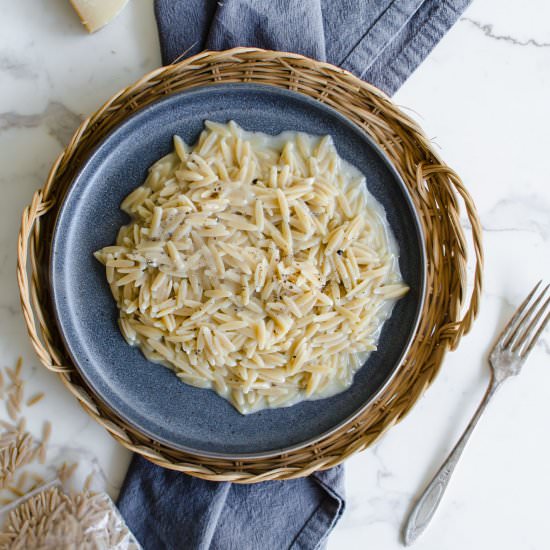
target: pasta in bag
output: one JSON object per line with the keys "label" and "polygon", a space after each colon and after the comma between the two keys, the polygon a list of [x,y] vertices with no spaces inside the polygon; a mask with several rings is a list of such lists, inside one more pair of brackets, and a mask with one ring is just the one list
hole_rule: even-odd
{"label": "pasta in bag", "polygon": [[6,507],[0,510],[0,521],[2,525],[0,533],[0,550],[141,550],[141,547],[126,525],[115,505],[108,495],[104,493],[81,492],[75,493],[66,493],[62,490],[60,481],[56,480],[33,491]]}

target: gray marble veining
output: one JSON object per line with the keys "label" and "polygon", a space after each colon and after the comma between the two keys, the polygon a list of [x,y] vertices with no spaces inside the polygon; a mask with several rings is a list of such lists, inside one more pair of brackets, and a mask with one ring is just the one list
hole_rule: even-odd
{"label": "gray marble veining", "polygon": [[38,78],[38,73],[34,70],[29,62],[12,57],[9,53],[0,51],[0,72],[8,73],[12,78],[26,80],[32,80]]}
{"label": "gray marble veining", "polygon": [[8,112],[0,112],[0,133],[11,129],[44,127],[50,135],[56,139],[63,148],[69,141],[75,131],[82,121],[82,117],[72,111],[63,104],[57,101],[50,101],[44,110],[40,113],[29,115],[20,114],[12,111]]}
{"label": "gray marble veining", "polygon": [[459,21],[464,21],[469,23],[481,31],[482,31],[485,36],[491,39],[508,43],[515,46],[532,46],[538,48],[550,48],[550,42],[542,41],[532,38],[524,39],[520,39],[511,35],[499,34],[494,31],[494,26],[489,23],[484,23],[468,17],[462,17]]}

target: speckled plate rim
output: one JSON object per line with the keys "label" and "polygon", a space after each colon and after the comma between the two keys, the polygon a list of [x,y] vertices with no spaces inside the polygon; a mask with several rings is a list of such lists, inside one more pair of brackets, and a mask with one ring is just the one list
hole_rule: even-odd
{"label": "speckled plate rim", "polygon": [[[221,83],[195,87],[169,95],[164,98],[152,102],[132,114],[110,131],[93,149],[89,155],[82,163],[65,193],[57,213],[53,229],[48,267],[48,278],[55,320],[65,348],[75,366],[94,395],[116,415],[137,431],[168,447],[194,456],[228,460],[267,459],[296,451],[317,443],[343,429],[346,425],[350,424],[381,396],[402,367],[405,358],[417,334],[426,297],[427,265],[425,234],[417,209],[406,185],[388,157],[370,135],[340,112],[319,101],[299,92],[265,84],[257,84],[237,82],[233,83]],[[166,440],[118,411],[97,390],[93,382],[79,363],[78,357],[65,333],[57,303],[57,289],[54,283],[54,265],[53,258],[59,222],[65,212],[67,200],[77,187],[77,183],[88,166],[93,163],[107,143],[117,135],[124,132],[134,121],[162,103],[172,101],[181,96],[187,97],[213,87],[240,87],[244,89],[267,90],[288,97],[299,96],[300,101],[308,103],[314,108],[326,111],[356,132],[360,133],[391,174],[398,185],[411,212],[419,248],[419,263],[420,267],[419,280],[418,299],[414,322],[411,326],[407,340],[392,371],[376,391],[352,414],[329,429],[311,438],[287,447],[253,453],[229,453],[198,450]]]}

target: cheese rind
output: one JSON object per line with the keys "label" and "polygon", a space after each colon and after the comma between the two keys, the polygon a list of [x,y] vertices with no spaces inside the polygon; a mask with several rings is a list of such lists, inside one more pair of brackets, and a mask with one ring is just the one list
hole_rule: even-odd
{"label": "cheese rind", "polygon": [[129,0],[70,0],[73,7],[79,16],[83,25],[91,33],[96,31],[104,26],[117,16]]}

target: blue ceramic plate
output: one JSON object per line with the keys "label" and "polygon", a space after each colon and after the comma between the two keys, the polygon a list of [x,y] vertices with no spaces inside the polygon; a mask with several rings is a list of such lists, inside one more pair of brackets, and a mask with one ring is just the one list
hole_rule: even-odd
{"label": "blue ceramic plate", "polygon": [[[423,239],[418,218],[403,182],[381,151],[362,130],[332,109],[303,95],[269,86],[241,84],[225,84],[190,90],[167,98],[144,108],[115,129],[99,146],[83,166],[68,192],[58,216],[53,237],[50,272],[54,306],[60,330],[74,363],[95,393],[127,422],[156,440],[172,447],[196,454],[229,458],[272,455],[308,444],[333,431],[362,411],[391,379],[411,342],[418,322],[424,294],[425,274]],[[119,228],[129,220],[119,207],[124,197],[144,181],[149,166],[172,149],[172,136],[177,133],[189,143],[195,143],[206,119],[222,122],[234,120],[245,129],[277,134],[287,129],[332,136],[339,154],[366,174],[368,189],[384,207],[400,249],[400,269],[411,290],[396,306],[391,317],[384,325],[378,351],[372,353],[348,390],[329,399],[301,403],[288,408],[266,410],[243,417],[225,400],[210,390],[199,389],[181,383],[170,370],[147,361],[139,350],[126,344],[117,327],[118,312],[105,278],[104,268],[93,256],[93,252],[114,242]]]}

